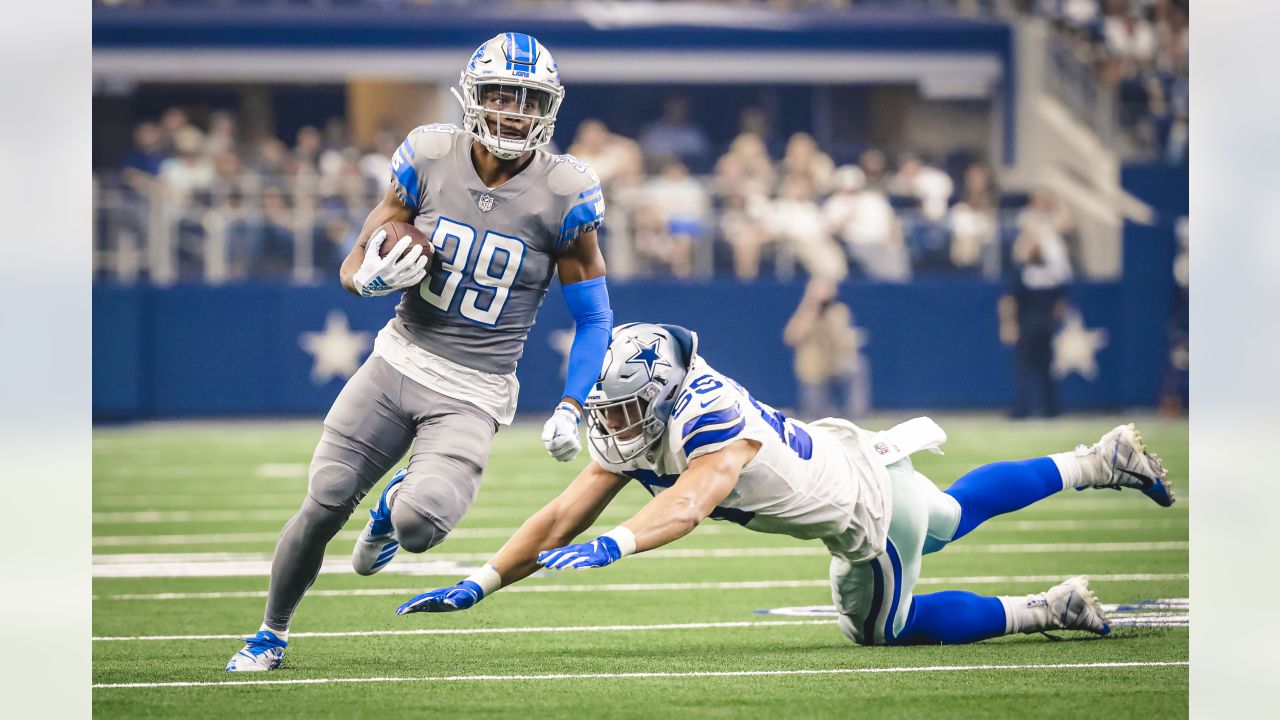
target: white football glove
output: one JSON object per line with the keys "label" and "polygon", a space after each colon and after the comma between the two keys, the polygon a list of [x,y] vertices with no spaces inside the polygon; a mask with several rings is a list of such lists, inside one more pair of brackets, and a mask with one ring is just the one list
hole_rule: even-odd
{"label": "white football glove", "polygon": [[558,461],[565,462],[573,460],[581,450],[578,428],[581,418],[579,411],[571,403],[561,402],[544,425],[541,437],[549,454]]}
{"label": "white football glove", "polygon": [[386,239],[386,231],[379,229],[368,241],[363,262],[352,278],[361,296],[373,297],[386,295],[394,291],[418,284],[425,276],[429,257],[423,257],[422,247],[416,246],[400,257],[411,241],[408,236],[401,238],[386,257],[380,257],[380,247]]}

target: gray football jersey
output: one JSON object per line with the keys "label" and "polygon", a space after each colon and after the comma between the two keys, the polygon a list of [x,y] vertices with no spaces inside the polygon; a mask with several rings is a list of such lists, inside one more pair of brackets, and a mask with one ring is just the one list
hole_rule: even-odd
{"label": "gray football jersey", "polygon": [[556,267],[557,256],[579,235],[600,226],[605,212],[598,177],[588,165],[570,155],[552,155],[539,149],[525,169],[498,188],[487,188],[478,176],[470,156],[472,137],[454,125],[434,124],[415,128],[394,155],[391,165],[392,187],[402,202],[417,214],[413,224],[431,239],[437,255],[421,285],[406,290],[397,308],[397,324],[406,337],[428,351],[469,368],[500,375],[513,372]]}

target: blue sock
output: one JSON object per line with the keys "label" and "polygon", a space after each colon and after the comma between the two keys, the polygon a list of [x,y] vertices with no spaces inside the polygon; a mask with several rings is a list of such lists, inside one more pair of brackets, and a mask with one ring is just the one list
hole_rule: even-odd
{"label": "blue sock", "polygon": [[907,621],[902,631],[890,644],[897,645],[930,644],[959,644],[970,643],[1005,634],[1006,624],[1004,606],[998,598],[982,596],[966,591],[943,591],[936,593],[914,596]]}
{"label": "blue sock", "polygon": [[1029,460],[993,463],[976,468],[958,479],[944,492],[954,497],[961,507],[961,519],[952,540],[961,538],[983,522],[995,516],[1015,511],[1063,490],[1061,473],[1052,459],[1044,457]]}

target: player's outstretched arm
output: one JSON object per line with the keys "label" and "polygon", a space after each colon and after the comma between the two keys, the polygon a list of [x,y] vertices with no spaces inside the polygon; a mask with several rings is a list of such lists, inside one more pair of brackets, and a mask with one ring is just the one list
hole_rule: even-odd
{"label": "player's outstretched arm", "polygon": [[529,518],[481,570],[451,587],[441,588],[418,595],[401,605],[396,612],[401,615],[417,612],[447,612],[469,608],[494,591],[523,579],[538,569],[537,556],[540,551],[559,546],[571,541],[592,524],[628,480],[605,470],[593,460],[562,493]]}
{"label": "player's outstretched arm", "polygon": [[537,562],[549,569],[580,569],[605,566],[635,552],[641,552],[665,545],[687,535],[723,501],[733,489],[744,466],[757,454],[759,442],[743,439],[690,461],[688,468],[671,488],[658,494],[633,517],[616,528],[588,543],[575,544],[540,553]]}
{"label": "player's outstretched arm", "polygon": [[[394,289],[389,284],[385,292],[370,292],[369,282],[379,276],[378,269],[384,272],[393,271],[398,257],[405,270],[409,270],[412,263],[404,263],[407,258],[399,258],[403,248],[389,253],[385,262],[379,263],[378,244],[388,241],[395,243],[400,239],[382,237],[381,233],[375,237],[374,232],[385,223],[393,221],[411,222],[415,214],[413,210],[405,206],[393,190],[389,190],[383,199],[371,210],[351,251],[344,260],[340,269],[340,281],[344,289],[357,295],[386,294]],[[374,247],[372,253],[368,253],[371,243]],[[372,267],[375,263],[386,267]]]}

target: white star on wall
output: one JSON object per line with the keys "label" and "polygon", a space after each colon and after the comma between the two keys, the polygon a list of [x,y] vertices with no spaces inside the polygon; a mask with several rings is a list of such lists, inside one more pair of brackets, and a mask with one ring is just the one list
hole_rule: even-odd
{"label": "white star on wall", "polygon": [[1072,311],[1066,318],[1062,326],[1054,336],[1052,372],[1056,378],[1064,378],[1073,372],[1090,381],[1096,379],[1098,372],[1096,357],[1097,352],[1108,345],[1108,332],[1104,329],[1089,329],[1084,326],[1082,315],[1077,311]]}
{"label": "white star on wall", "polygon": [[311,374],[312,381],[320,386],[335,378],[348,379],[355,373],[371,344],[371,332],[352,332],[346,315],[340,311],[329,312],[322,332],[301,332],[299,343],[304,350],[313,356],[314,362]]}

